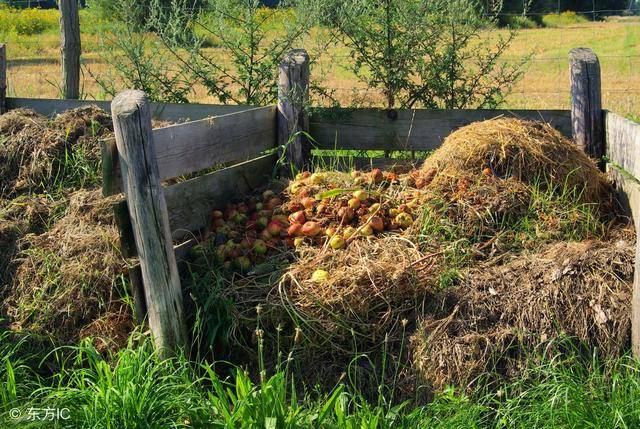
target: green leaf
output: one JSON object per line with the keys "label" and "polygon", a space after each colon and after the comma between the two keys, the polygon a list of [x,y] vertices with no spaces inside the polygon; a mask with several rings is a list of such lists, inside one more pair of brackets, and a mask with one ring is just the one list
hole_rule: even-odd
{"label": "green leaf", "polygon": [[321,192],[317,194],[316,193],[315,199],[320,201],[321,200],[329,198],[335,197],[348,192],[351,192],[355,189],[351,188],[337,188],[327,191]]}

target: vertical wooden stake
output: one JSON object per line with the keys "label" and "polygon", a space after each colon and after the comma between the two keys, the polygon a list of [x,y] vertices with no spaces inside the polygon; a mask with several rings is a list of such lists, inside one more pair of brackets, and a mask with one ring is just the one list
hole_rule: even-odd
{"label": "vertical wooden stake", "polygon": [[160,184],[160,179],[152,135],[151,114],[148,100],[143,91],[130,90],[117,95],[111,105],[115,136],[127,201],[140,261],[150,324],[158,350],[164,357],[173,353],[179,348],[187,346],[187,338],[184,320],[182,298],[179,275],[173,247],[166,202]]}
{"label": "vertical wooden stake", "polygon": [[68,99],[78,99],[80,95],[80,61],[81,49],[80,26],[78,6],[78,0],[59,0],[61,41],[62,73],[62,84],[63,98]]}
{"label": "vertical wooden stake", "polygon": [[7,81],[7,69],[6,44],[0,44],[0,115],[6,112],[6,103]]}
{"label": "vertical wooden stake", "polygon": [[593,50],[585,48],[577,48],[571,50],[569,54],[572,102],[571,111],[573,138],[576,144],[592,157],[599,160],[604,156],[604,116],[602,111],[601,92],[601,77],[599,61]]}
{"label": "vertical wooden stake", "polygon": [[306,51],[302,49],[296,49],[289,52],[279,65],[278,110],[278,147],[285,148],[282,154],[286,160],[286,164],[283,168],[283,174],[288,175],[293,170],[304,170],[310,156],[309,142],[305,136],[296,133],[309,131],[309,119],[307,109],[309,97],[309,57]]}

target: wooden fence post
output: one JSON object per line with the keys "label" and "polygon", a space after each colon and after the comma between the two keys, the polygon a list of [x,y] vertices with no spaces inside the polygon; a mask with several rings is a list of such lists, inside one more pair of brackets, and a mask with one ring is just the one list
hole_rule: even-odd
{"label": "wooden fence post", "polygon": [[310,149],[308,139],[303,135],[294,136],[297,132],[309,132],[309,118],[307,109],[309,97],[309,55],[304,49],[296,49],[289,52],[283,59],[279,66],[278,109],[278,146],[284,149],[284,155],[286,163],[283,169],[283,174],[290,174],[293,169],[300,171],[304,169],[310,157]]}
{"label": "wooden fence post", "polygon": [[172,241],[166,202],[160,184],[159,173],[153,141],[150,108],[146,95],[142,91],[130,90],[117,95],[111,105],[115,136],[126,196],[141,267],[150,324],[158,350],[163,355],[169,355],[187,344],[187,337],[184,320],[181,287]]}
{"label": "wooden fence post", "polygon": [[78,99],[80,95],[80,62],[81,48],[80,27],[78,5],[78,0],[59,0],[61,41],[62,73],[62,84],[63,98],[68,99]]}
{"label": "wooden fence post", "polygon": [[600,160],[604,155],[604,118],[601,99],[601,77],[599,59],[592,50],[585,48],[571,49],[569,55],[571,82],[571,94],[572,98],[571,113],[573,138],[576,144],[580,147],[590,156]]}
{"label": "wooden fence post", "polygon": [[0,114],[6,113],[6,103],[7,81],[7,69],[6,44],[0,44]]}

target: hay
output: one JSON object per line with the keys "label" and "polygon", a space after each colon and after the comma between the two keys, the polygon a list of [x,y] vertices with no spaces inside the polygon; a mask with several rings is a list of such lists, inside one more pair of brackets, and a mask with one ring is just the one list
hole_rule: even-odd
{"label": "hay", "polygon": [[52,212],[62,203],[52,201],[44,196],[31,196],[23,195],[9,201],[0,201],[0,286],[0,297],[4,294],[6,288],[13,276],[13,259],[19,251],[18,244],[21,238],[30,233],[42,233],[47,225]]}
{"label": "hay", "polygon": [[76,341],[84,327],[98,319],[110,309],[118,298],[117,290],[121,275],[125,274],[126,268],[125,262],[118,251],[118,230],[114,223],[111,208],[115,198],[102,199],[99,190],[82,190],[70,195],[68,211],[52,228],[40,235],[30,234],[22,240],[21,247],[25,249],[19,257],[11,291],[4,304],[4,311],[12,318],[14,328],[50,335],[63,342]]}
{"label": "hay", "polygon": [[470,389],[480,376],[516,377],[523,368],[527,358],[546,350],[564,337],[574,338],[605,356],[618,356],[628,348],[630,331],[630,303],[634,264],[634,249],[633,230],[620,231],[620,236],[609,241],[558,242],[535,254],[503,256],[471,268],[462,284],[444,292],[430,313],[425,314],[418,331],[412,338],[413,364],[424,382],[439,390],[451,384]]}
{"label": "hay", "polygon": [[[288,314],[296,320],[297,324],[304,327],[314,346],[322,348],[323,344],[331,342],[331,348],[346,348],[355,352],[379,351],[381,342],[387,334],[395,339],[401,332],[401,321],[406,318],[413,319],[421,307],[431,287],[427,278],[433,267],[426,269],[420,261],[424,262],[423,255],[414,243],[398,235],[388,235],[377,239],[355,241],[343,252],[303,250],[303,257],[290,266],[278,287],[278,296],[286,308]],[[322,282],[313,282],[312,275],[318,268],[329,272],[329,278]]]}
{"label": "hay", "polygon": [[594,162],[581,151],[577,146],[548,124],[534,121],[527,121],[511,118],[502,118],[473,123],[459,129],[447,137],[442,146],[426,159],[421,169],[427,183],[455,183],[460,176],[472,174],[480,174],[488,168],[497,177],[512,177],[527,184],[532,184],[537,181],[549,182],[551,186],[562,188],[566,186],[581,193],[581,201],[586,202],[599,203],[607,196],[608,188],[606,176],[598,170]]}
{"label": "hay", "polygon": [[11,110],[1,115],[0,116],[0,135],[7,137],[14,136],[24,129],[30,126],[43,126],[46,122],[46,118],[32,110],[20,108],[20,109]]}
{"label": "hay", "polygon": [[60,181],[65,176],[69,151],[81,151],[85,162],[96,166],[100,159],[100,150],[97,140],[112,131],[110,115],[94,106],[87,106],[64,112],[50,121],[30,110],[18,109],[0,116],[0,138],[4,141],[0,148],[0,196],[10,197],[23,192],[36,192],[49,190],[54,181]]}

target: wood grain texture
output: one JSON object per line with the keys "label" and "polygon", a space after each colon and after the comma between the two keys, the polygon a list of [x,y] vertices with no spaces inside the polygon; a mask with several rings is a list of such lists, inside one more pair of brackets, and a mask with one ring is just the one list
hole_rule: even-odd
{"label": "wood grain texture", "polygon": [[266,150],[275,148],[276,134],[276,110],[274,105],[231,114],[204,119],[198,121],[161,128],[154,130],[154,139],[161,180],[188,174],[232,161],[245,160]]}
{"label": "wood grain texture", "polygon": [[81,48],[80,25],[78,0],[58,0],[60,15],[61,51],[62,78],[61,87],[64,99],[78,99],[80,96],[80,64]]}
{"label": "wood grain texture", "polygon": [[[197,120],[213,116],[217,116],[251,109],[254,107],[239,105],[219,105],[197,104],[163,103],[150,103],[152,118],[156,120],[178,122],[182,122],[190,120]],[[28,108],[46,116],[52,116],[67,110],[91,105],[95,105],[109,113],[111,112],[111,101],[85,100],[71,100],[49,99],[25,98],[15,98],[9,97],[7,100],[7,109]]]}
{"label": "wood grain texture", "polygon": [[276,154],[267,155],[171,186],[167,187],[164,192],[166,198],[173,239],[177,241],[189,236],[191,232],[197,231],[209,225],[211,220],[210,216],[213,210],[224,206],[229,201],[243,197],[248,193],[265,186],[273,172],[276,160]]}
{"label": "wood grain texture", "polygon": [[[136,263],[128,269],[132,290],[132,297],[134,301],[134,305],[135,319],[138,324],[144,324],[148,315],[146,300],[144,294],[144,289],[142,277],[142,272],[140,264]],[[179,271],[186,269],[186,264],[188,260],[188,254],[190,249],[197,244],[197,240],[191,239],[174,246],[174,252]]]}
{"label": "wood grain texture", "polygon": [[283,59],[279,66],[279,79],[277,108],[278,114],[277,118],[278,130],[278,145],[281,149],[281,155],[284,155],[286,162],[283,166],[282,173],[286,175],[294,171],[299,171],[304,169],[310,155],[310,147],[306,137],[300,132],[309,132],[309,118],[307,110],[309,95],[309,57],[306,51],[302,49],[295,49],[288,53]]}
{"label": "wood grain texture", "polygon": [[570,112],[562,110],[420,110],[398,110],[396,119],[390,119],[385,110],[371,109],[316,109],[317,113],[310,118],[310,134],[316,140],[318,149],[384,150],[432,150],[438,148],[448,135],[459,128],[474,122],[504,116],[532,120],[542,120],[548,122],[567,136],[571,136]]}
{"label": "wood grain texture", "polygon": [[572,135],[575,143],[589,155],[597,159],[603,158],[604,152],[603,115],[601,97],[601,81],[599,60],[592,50],[584,48],[571,49],[569,54],[572,104],[571,108],[572,124]]}
{"label": "wood grain texture", "polygon": [[[612,164],[607,164],[607,170],[614,183],[620,201],[634,221],[636,232],[636,237],[640,237],[640,182],[628,172]],[[632,324],[632,350],[635,357],[640,357],[640,240],[636,240],[635,266],[634,273],[634,280],[632,298],[632,312],[631,316]]]}
{"label": "wood grain texture", "polygon": [[7,84],[7,67],[6,44],[0,44],[0,114],[6,113],[7,107],[6,100]]}
{"label": "wood grain texture", "polygon": [[159,353],[164,356],[170,355],[188,344],[184,320],[181,287],[172,241],[166,202],[161,187],[151,126],[151,115],[146,95],[140,91],[125,91],[117,96],[112,103],[112,113],[115,135],[124,183],[124,190],[140,262],[149,317],[149,321]]}
{"label": "wood grain texture", "polygon": [[[275,148],[276,132],[276,106],[268,106],[166,127],[154,129],[153,136],[159,171],[161,180],[189,174],[233,161],[246,160],[267,150]],[[103,194],[112,195],[122,191],[122,179],[117,157],[113,156],[113,144],[108,140],[102,142],[103,168]]]}
{"label": "wood grain texture", "polygon": [[640,178],[640,124],[634,122],[611,112],[605,111],[605,154],[610,161],[620,166],[637,178]]}

